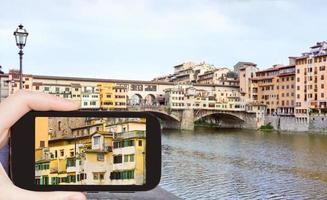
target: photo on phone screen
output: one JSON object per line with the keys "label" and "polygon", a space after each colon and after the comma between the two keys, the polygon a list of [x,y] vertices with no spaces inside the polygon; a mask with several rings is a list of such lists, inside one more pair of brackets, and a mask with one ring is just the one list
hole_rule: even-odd
{"label": "photo on phone screen", "polygon": [[146,118],[127,118],[105,117],[35,117],[35,184],[38,185],[146,185]]}

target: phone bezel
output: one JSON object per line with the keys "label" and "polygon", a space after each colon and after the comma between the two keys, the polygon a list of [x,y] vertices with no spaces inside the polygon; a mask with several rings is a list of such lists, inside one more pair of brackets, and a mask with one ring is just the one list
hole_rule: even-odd
{"label": "phone bezel", "polygon": [[[109,111],[71,111],[67,112],[49,111],[31,111],[22,117],[12,128],[10,141],[11,145],[10,154],[10,173],[13,183],[20,188],[36,191],[118,191],[122,192],[127,191],[144,191],[153,189],[159,184],[161,176],[161,130],[159,121],[155,116],[148,112]],[[106,117],[129,118],[146,118],[146,183],[143,185],[36,185],[35,181],[35,120],[36,117]]]}

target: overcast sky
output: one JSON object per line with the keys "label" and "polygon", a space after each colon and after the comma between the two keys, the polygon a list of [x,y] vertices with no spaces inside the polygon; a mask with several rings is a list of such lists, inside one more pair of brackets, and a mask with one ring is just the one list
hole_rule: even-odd
{"label": "overcast sky", "polygon": [[22,23],[30,33],[24,52],[24,72],[35,74],[108,78],[127,79],[138,79],[149,80],[154,77],[173,72],[173,66],[187,61],[199,62],[204,61],[217,67],[224,66],[231,67],[239,61],[251,61],[257,63],[260,68],[265,68],[277,63],[288,64],[288,56],[296,56],[305,51],[317,41],[327,40],[326,1],[233,0],[220,1],[190,0],[118,0],[114,1],[106,0],[21,0],[0,1],[0,63],[6,72],[11,68],[18,68],[19,64],[13,33],[18,24]]}

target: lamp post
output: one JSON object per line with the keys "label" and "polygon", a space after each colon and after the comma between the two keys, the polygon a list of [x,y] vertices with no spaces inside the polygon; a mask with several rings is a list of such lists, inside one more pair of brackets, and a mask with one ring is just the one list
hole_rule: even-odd
{"label": "lamp post", "polygon": [[28,34],[28,33],[22,24],[20,24],[13,34],[14,34],[16,42],[17,47],[20,49],[18,55],[19,53],[20,63],[20,89],[24,88],[23,87],[22,75],[22,61],[24,53],[23,52],[23,48],[25,47]]}

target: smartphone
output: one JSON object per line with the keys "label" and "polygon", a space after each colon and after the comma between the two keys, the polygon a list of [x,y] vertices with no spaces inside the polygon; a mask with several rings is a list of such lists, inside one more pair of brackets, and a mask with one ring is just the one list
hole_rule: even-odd
{"label": "smartphone", "polygon": [[21,188],[37,191],[127,191],[144,191],[152,189],[158,185],[161,175],[161,130],[159,121],[151,114],[147,112],[91,111],[56,112],[57,111],[42,112],[32,111],[25,115],[11,128],[11,139],[10,172],[13,183]]}

